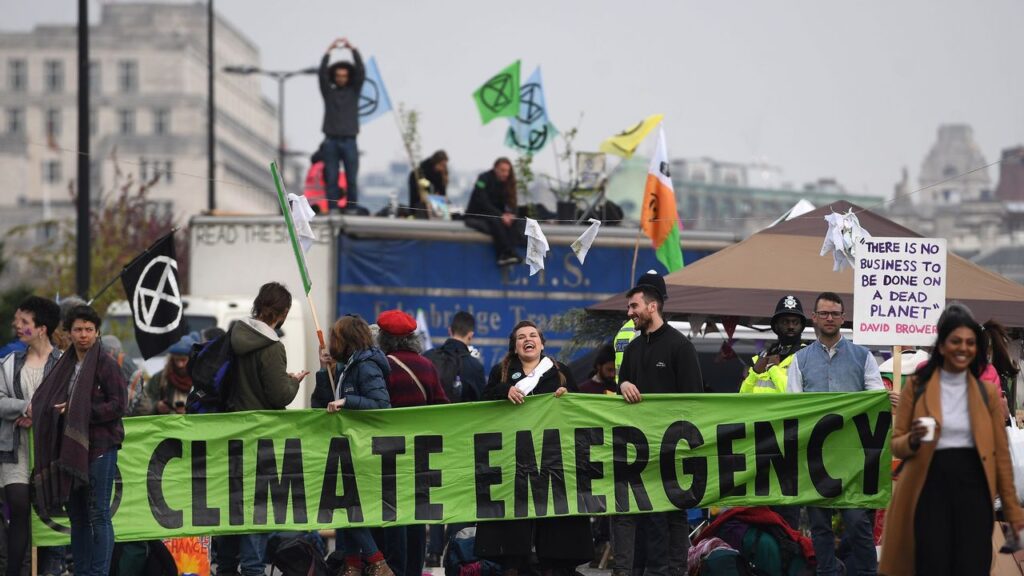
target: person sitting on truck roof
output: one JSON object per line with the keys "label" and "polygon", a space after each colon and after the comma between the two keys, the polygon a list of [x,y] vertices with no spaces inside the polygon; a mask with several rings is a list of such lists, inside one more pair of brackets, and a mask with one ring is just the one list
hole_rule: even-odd
{"label": "person sitting on truck roof", "polygon": [[516,218],[517,196],[515,175],[511,161],[506,157],[496,159],[492,169],[479,175],[476,181],[466,212],[465,221],[466,225],[491,236],[497,253],[497,265],[502,266],[513,265],[523,262],[522,258],[516,253],[516,246],[525,246],[525,224]]}
{"label": "person sitting on truck roof", "polygon": [[413,217],[419,219],[427,219],[430,215],[429,207],[426,201],[426,194],[437,195],[446,197],[446,193],[448,181],[448,156],[444,150],[438,150],[429,157],[421,162],[418,168],[411,171],[408,178],[409,198],[409,208]]}

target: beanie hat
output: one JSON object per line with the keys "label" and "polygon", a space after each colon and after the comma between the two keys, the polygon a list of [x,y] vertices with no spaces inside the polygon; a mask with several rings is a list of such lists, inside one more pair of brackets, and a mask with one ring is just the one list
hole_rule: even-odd
{"label": "beanie hat", "polygon": [[645,289],[652,289],[663,301],[667,299],[667,291],[665,282],[663,277],[654,270],[650,270],[638,279],[634,288],[629,291],[628,296],[630,296]]}

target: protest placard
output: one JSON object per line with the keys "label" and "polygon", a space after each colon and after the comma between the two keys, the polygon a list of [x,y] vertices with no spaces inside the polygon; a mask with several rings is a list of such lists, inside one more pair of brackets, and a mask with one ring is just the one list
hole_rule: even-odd
{"label": "protest placard", "polygon": [[853,340],[862,345],[901,345],[930,346],[935,342],[937,319],[945,307],[947,248],[945,239],[896,237],[873,237],[862,240],[857,250],[854,280]]}

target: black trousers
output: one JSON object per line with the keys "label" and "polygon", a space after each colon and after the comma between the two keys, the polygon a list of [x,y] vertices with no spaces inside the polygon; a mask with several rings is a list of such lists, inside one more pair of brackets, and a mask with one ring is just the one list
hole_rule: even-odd
{"label": "black trousers", "polygon": [[497,257],[514,254],[516,246],[525,245],[525,225],[520,221],[514,222],[512,226],[505,226],[500,218],[467,217],[464,221],[467,226],[487,234],[492,237]]}
{"label": "black trousers", "polygon": [[992,563],[992,535],[994,523],[993,504],[980,458],[975,448],[936,450],[933,456],[925,483],[917,503],[914,520],[916,574],[929,576],[988,574]]}

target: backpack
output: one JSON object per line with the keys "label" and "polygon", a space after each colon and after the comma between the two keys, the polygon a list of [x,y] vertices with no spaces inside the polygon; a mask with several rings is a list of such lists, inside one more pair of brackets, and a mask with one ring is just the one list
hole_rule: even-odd
{"label": "backpack", "polygon": [[760,576],[801,576],[811,573],[808,569],[806,560],[803,555],[799,544],[791,539],[780,526],[751,525],[743,536],[740,554],[753,567],[754,573]]}
{"label": "backpack", "polygon": [[445,550],[443,561],[445,576],[500,576],[503,571],[500,565],[490,561],[478,559],[474,551],[476,532],[476,526],[469,526],[452,535]]}
{"label": "backpack", "polygon": [[226,412],[226,404],[234,379],[236,357],[230,343],[231,329],[227,333],[208,342],[193,344],[187,367],[193,385],[186,402],[186,413],[191,414]]}
{"label": "backpack", "polygon": [[174,559],[164,543],[160,540],[138,542],[114,543],[110,572],[111,576],[176,576],[180,573]]}
{"label": "backpack", "polygon": [[730,549],[722,548],[711,551],[700,563],[699,572],[699,576],[753,576],[750,566],[737,551]]}
{"label": "backpack", "polygon": [[301,533],[293,532],[275,533],[267,542],[266,551],[267,562],[272,566],[271,575],[278,569],[283,576],[329,576],[329,571],[322,552]]}
{"label": "backpack", "polygon": [[443,347],[430,350],[422,354],[433,363],[437,370],[440,382],[449,401],[455,403],[462,401],[465,383],[461,381],[463,358],[469,355],[456,352],[448,348]]}

